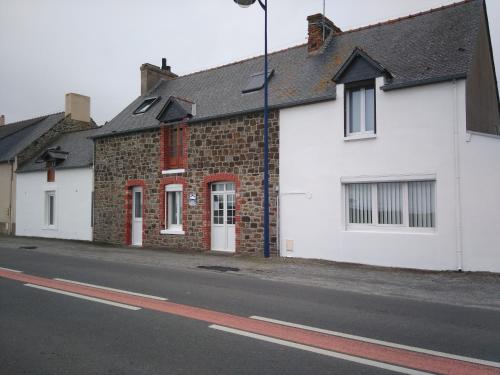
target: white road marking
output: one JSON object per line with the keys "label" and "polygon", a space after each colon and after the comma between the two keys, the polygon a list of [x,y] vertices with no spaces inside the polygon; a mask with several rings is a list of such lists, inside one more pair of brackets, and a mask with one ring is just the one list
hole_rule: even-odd
{"label": "white road marking", "polygon": [[268,318],[257,316],[250,316],[251,319],[254,319],[268,322],[302,329],[326,334],[375,344],[382,345],[388,347],[400,349],[447,358],[466,362],[479,364],[494,367],[500,368],[500,363],[468,357],[441,352],[415,347],[379,340],[338,332],[328,330],[294,323]]}
{"label": "white road marking", "polygon": [[209,328],[252,338],[298,349],[324,355],[364,365],[380,368],[391,371],[412,375],[429,375],[430,373],[407,368],[376,361],[353,356],[317,348],[310,346],[287,341],[244,331],[218,325],[210,325]]}
{"label": "white road marking", "polygon": [[87,300],[101,303],[113,306],[131,310],[140,310],[141,308],[139,307],[123,304],[92,297],[82,295],[65,291],[60,290],[46,287],[28,283],[23,285],[43,290],[61,294],[70,296]]}
{"label": "white road marking", "polygon": [[8,268],[2,267],[0,267],[0,270],[4,270],[12,272],[20,273],[24,272],[22,271],[16,270]]}
{"label": "white road marking", "polygon": [[106,290],[113,291],[126,294],[138,296],[153,299],[165,301],[168,300],[167,298],[150,295],[133,292],[102,286],[81,282],[70,280],[59,278],[54,278],[54,280],[66,282],[80,285],[93,287]]}

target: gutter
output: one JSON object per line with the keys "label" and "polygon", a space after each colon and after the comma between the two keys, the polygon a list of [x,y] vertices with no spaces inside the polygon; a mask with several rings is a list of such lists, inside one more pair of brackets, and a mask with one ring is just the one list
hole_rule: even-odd
{"label": "gutter", "polygon": [[14,165],[16,161],[15,159],[12,159],[8,161],[11,166],[10,180],[9,203],[9,222],[8,235],[12,235],[12,209],[13,203],[12,205],[13,196],[12,198],[13,190],[13,183],[14,177],[13,179],[14,173]]}
{"label": "gutter", "polygon": [[453,80],[453,115],[452,113],[453,121],[454,154],[455,184],[455,213],[456,235],[456,253],[457,269],[460,273],[463,269],[463,236],[462,231],[463,229],[462,212],[461,176],[460,153],[460,133],[458,117],[458,89],[456,80]]}
{"label": "gutter", "polygon": [[463,79],[467,78],[467,73],[461,73],[459,74],[455,74],[438,77],[419,80],[405,82],[401,83],[391,84],[386,84],[381,86],[381,90],[385,91],[389,91],[398,89],[407,88],[425,85],[444,82],[449,81],[454,81],[458,79]]}
{"label": "gutter", "polygon": [[[259,107],[246,110],[214,115],[193,119],[186,121],[179,121],[168,123],[168,125],[187,124],[193,124],[216,119],[220,119],[253,113],[263,111],[263,107]],[[336,93],[312,99],[305,99],[281,104],[271,105],[269,106],[269,110],[283,109],[302,105],[313,104],[337,99],[336,98]],[[96,135],[88,137],[90,139],[96,139],[139,132],[158,129],[163,125],[160,124],[144,127],[131,129],[127,130],[112,132],[100,135]]]}

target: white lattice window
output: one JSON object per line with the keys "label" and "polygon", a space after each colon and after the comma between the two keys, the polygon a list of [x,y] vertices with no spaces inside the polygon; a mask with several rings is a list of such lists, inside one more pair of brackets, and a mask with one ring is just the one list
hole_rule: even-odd
{"label": "white lattice window", "polygon": [[372,182],[352,183],[345,184],[346,226],[354,228],[358,227],[382,227],[435,228],[436,224],[435,199],[435,181],[431,180],[419,181]]}

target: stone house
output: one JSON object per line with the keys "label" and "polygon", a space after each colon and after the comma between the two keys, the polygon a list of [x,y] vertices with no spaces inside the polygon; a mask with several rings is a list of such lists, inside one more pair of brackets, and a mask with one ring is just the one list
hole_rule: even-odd
{"label": "stone house", "polygon": [[[460,250],[460,226],[466,223],[454,208],[458,204],[467,207],[465,195],[457,200],[458,190],[469,191],[479,184],[489,187],[489,206],[482,203],[466,212],[472,217],[487,216],[491,223],[491,209],[500,203],[491,193],[500,188],[492,160],[497,160],[500,129],[498,97],[485,5],[481,0],[468,1],[354,30],[343,31],[319,13],[308,17],[308,43],[269,54],[271,250],[272,254],[415,268],[462,269],[454,260]],[[256,254],[262,252],[263,104],[263,56],[181,76],[174,74],[164,59],[161,68],[150,64],[141,65],[141,95],[93,136],[95,147],[95,240],[124,244]],[[483,269],[482,264],[500,259],[492,247],[496,240],[489,225],[482,232],[472,225],[462,241],[475,242],[486,234],[485,253],[473,254],[470,269]],[[369,223],[367,217],[377,217],[377,189],[382,197],[385,188],[389,197],[405,197],[395,223],[386,218]],[[479,161],[470,157],[472,147],[487,173],[480,175],[467,174]],[[409,207],[408,198],[417,191],[430,198]],[[457,186],[457,171],[470,163],[463,176],[468,185]],[[466,155],[461,152],[466,137],[473,137]],[[388,200],[380,202],[382,212]],[[417,230],[409,222],[416,219]],[[357,223],[350,218],[355,211]]]}
{"label": "stone house", "polygon": [[90,98],[78,94],[70,93],[65,96],[65,112],[46,115],[13,123],[3,125],[3,120],[0,124],[0,233],[14,234],[16,223],[16,171],[22,166],[43,151],[48,145],[62,134],[73,131],[93,128],[97,126],[89,116]]}

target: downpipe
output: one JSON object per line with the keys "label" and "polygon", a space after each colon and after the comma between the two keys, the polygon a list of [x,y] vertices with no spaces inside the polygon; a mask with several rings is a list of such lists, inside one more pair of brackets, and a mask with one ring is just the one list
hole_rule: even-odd
{"label": "downpipe", "polygon": [[456,235],[456,251],[457,271],[461,272],[463,269],[463,238],[462,229],[463,231],[462,212],[461,187],[460,150],[460,131],[458,117],[458,107],[457,103],[458,99],[458,94],[457,81],[453,79],[453,120],[454,146],[455,192],[455,213]]}

